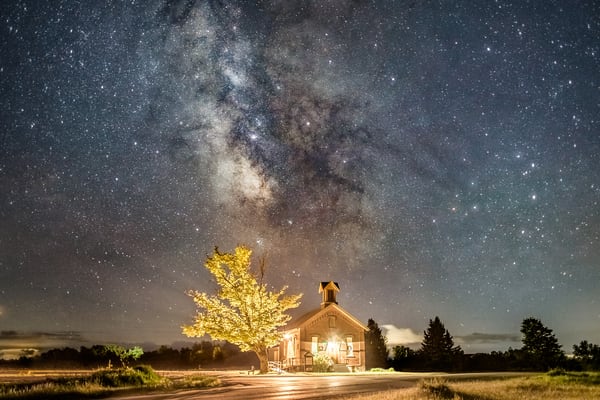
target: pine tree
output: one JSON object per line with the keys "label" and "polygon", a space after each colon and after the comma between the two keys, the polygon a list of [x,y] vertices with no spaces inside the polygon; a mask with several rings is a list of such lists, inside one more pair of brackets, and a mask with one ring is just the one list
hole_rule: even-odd
{"label": "pine tree", "polygon": [[238,246],[233,254],[219,252],[216,247],[212,256],[207,259],[205,266],[215,278],[220,289],[217,295],[210,295],[196,291],[187,292],[199,308],[193,324],[183,327],[183,333],[191,337],[201,337],[207,334],[217,340],[224,340],[239,346],[242,351],[254,351],[260,362],[260,373],[268,373],[268,360],[267,349],[281,341],[280,329],[291,318],[285,311],[299,306],[302,294],[283,296],[287,286],[276,292],[270,292],[262,281],[264,273],[264,263],[261,264],[261,273],[259,278],[250,271],[250,259],[252,251],[244,246]]}
{"label": "pine tree", "polygon": [[437,315],[434,320],[430,320],[428,329],[424,333],[424,337],[420,351],[420,356],[424,359],[425,363],[429,368],[443,370],[452,369],[453,362],[457,360],[457,356],[462,355],[462,349],[458,346],[454,346],[453,338],[443,324]]}
{"label": "pine tree", "polygon": [[367,324],[368,330],[365,335],[366,347],[366,369],[379,368],[387,368],[388,360],[387,338],[383,334],[377,323],[373,319],[369,319]]}

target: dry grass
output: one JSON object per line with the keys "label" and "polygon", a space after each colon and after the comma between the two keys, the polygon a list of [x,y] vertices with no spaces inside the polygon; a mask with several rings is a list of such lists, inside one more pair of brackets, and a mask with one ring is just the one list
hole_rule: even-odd
{"label": "dry grass", "polygon": [[512,400],[516,399],[523,400],[567,400],[600,399],[600,393],[599,374],[580,374],[569,373],[558,376],[544,375],[518,378],[495,380],[454,382],[438,378],[421,381],[417,387],[408,389],[383,392],[370,395],[362,395],[350,398],[354,400]]}
{"label": "dry grass", "polygon": [[130,369],[100,370],[83,375],[63,376],[58,376],[52,373],[47,374],[44,380],[40,380],[44,375],[39,375],[36,380],[23,380],[19,381],[11,380],[0,382],[0,399],[54,399],[58,400],[71,399],[92,399],[108,396],[115,393],[124,393],[128,391],[141,392],[152,390],[167,391],[182,389],[195,389],[219,386],[221,383],[217,376],[209,376],[196,373],[192,374],[187,373],[180,376],[162,377],[149,367],[139,366]]}

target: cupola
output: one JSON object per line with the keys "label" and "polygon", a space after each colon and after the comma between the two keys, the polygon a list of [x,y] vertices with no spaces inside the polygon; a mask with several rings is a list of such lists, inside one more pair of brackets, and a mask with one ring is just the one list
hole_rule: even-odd
{"label": "cupola", "polygon": [[337,299],[336,301],[337,294],[340,290],[338,283],[333,281],[327,282],[321,282],[319,286],[319,293],[322,293],[322,297],[321,308],[324,308],[332,304],[337,304]]}

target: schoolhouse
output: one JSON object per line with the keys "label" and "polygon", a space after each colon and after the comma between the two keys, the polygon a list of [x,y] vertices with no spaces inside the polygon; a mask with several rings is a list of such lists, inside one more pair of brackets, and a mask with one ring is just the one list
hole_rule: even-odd
{"label": "schoolhouse", "polygon": [[311,371],[315,355],[326,354],[332,362],[331,370],[340,372],[361,371],[365,369],[365,332],[369,329],[337,303],[337,296],[341,289],[337,282],[330,281],[328,282],[320,282],[318,291],[322,296],[322,301],[320,307],[305,314],[289,323],[284,330],[282,342],[269,350],[269,360],[279,365],[282,370],[293,371]]}

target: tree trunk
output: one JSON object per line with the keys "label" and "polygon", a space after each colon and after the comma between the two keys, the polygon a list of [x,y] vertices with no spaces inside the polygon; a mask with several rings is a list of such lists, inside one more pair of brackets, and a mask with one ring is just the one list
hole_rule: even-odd
{"label": "tree trunk", "polygon": [[254,351],[258,358],[260,363],[260,374],[267,374],[268,372],[268,358],[267,347],[259,349],[254,350]]}

